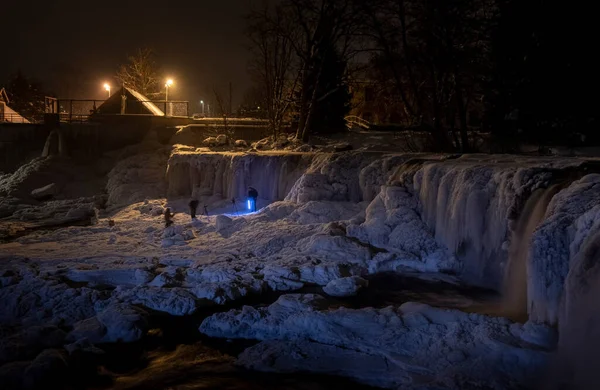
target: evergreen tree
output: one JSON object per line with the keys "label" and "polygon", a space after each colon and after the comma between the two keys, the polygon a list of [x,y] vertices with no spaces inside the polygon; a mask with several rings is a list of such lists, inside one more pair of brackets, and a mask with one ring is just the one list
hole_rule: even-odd
{"label": "evergreen tree", "polygon": [[349,91],[348,84],[346,77],[346,65],[332,45],[320,51],[321,55],[317,59],[316,63],[320,65],[318,69],[311,69],[315,73],[314,77],[317,81],[311,84],[308,91],[309,95],[316,94],[315,107],[312,115],[310,118],[310,127],[314,133],[320,133],[335,132],[345,130],[345,122],[344,118],[350,110],[351,95]]}
{"label": "evergreen tree", "polygon": [[40,119],[43,115],[45,110],[45,94],[43,91],[41,83],[27,77],[19,70],[10,80],[7,86],[6,91],[10,102],[9,106],[21,115],[30,120]]}

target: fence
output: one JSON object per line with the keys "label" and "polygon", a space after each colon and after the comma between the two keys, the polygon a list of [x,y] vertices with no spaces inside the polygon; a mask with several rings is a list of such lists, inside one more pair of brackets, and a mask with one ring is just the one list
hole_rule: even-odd
{"label": "fence", "polygon": [[63,100],[59,99],[56,106],[58,110],[59,117],[61,122],[85,122],[89,120],[89,116],[97,111],[98,108],[105,100],[77,100],[73,99]]}
{"label": "fence", "polygon": [[[149,115],[173,117],[189,117],[189,102],[185,101],[143,101],[132,99],[127,99],[123,108],[119,102],[100,108],[106,100],[84,99],[60,99],[45,97],[45,114],[58,114],[59,118],[61,122],[87,122],[92,114],[98,114],[117,115],[121,114],[134,115]],[[43,113],[30,117],[26,118],[11,110],[0,109],[0,122],[21,123],[42,123],[44,118]],[[2,105],[0,108],[7,107]]]}
{"label": "fence", "polygon": [[28,124],[26,123],[31,123],[33,122],[25,118],[18,114],[12,113],[2,113],[0,110],[0,123],[23,123]]}
{"label": "fence", "polygon": [[161,111],[167,116],[189,117],[189,101],[166,101],[162,100],[158,101],[139,101],[135,100],[133,101],[127,101],[127,106],[133,109],[137,106],[143,106],[147,109],[145,110],[152,109],[148,107],[149,104],[153,105]]}

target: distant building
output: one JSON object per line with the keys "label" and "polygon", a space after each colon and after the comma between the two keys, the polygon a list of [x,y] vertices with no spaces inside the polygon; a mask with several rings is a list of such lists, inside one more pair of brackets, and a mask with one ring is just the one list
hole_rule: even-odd
{"label": "distant building", "polygon": [[123,114],[134,115],[142,115],[165,116],[164,112],[146,97],[140,93],[128,87],[123,87],[118,90],[98,107],[95,110],[92,114],[103,115]]}
{"label": "distant building", "polygon": [[19,123],[30,123],[30,121],[25,118],[9,107],[8,105],[10,102],[7,93],[3,87],[0,91],[0,122]]}

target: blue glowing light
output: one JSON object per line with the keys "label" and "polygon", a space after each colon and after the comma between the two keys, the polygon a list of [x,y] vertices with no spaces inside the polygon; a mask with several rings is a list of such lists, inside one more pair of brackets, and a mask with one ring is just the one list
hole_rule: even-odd
{"label": "blue glowing light", "polygon": [[247,203],[248,210],[251,210],[252,209],[251,204],[251,200],[249,199],[248,198]]}

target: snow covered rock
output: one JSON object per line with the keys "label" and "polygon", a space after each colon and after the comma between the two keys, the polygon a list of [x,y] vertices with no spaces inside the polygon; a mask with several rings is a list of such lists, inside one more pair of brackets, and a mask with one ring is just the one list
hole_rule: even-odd
{"label": "snow covered rock", "polygon": [[163,272],[155,277],[148,285],[150,286],[157,287],[166,287],[172,285],[176,283],[176,281],[172,276],[168,274]]}
{"label": "snow covered rock", "polygon": [[216,146],[218,145],[217,138],[215,137],[209,137],[205,139],[204,140],[202,143],[203,145],[208,146]]}
{"label": "snow covered rock", "polygon": [[45,280],[32,275],[20,275],[24,277],[16,284],[0,289],[0,302],[2,302],[2,310],[0,310],[0,323],[7,324],[18,324],[27,326],[38,325],[69,325],[95,315],[94,304],[104,295],[98,291],[86,287],[72,288],[66,284],[53,280]]}
{"label": "snow covered rock", "polygon": [[227,136],[223,134],[221,134],[216,137],[216,141],[217,145],[222,146],[226,145],[227,143]]}
{"label": "snow covered rock", "polygon": [[79,352],[95,354],[99,355],[105,352],[99,348],[95,347],[88,339],[81,339],[76,342],[64,345],[64,348],[70,356],[71,356]]}
{"label": "snow covered rock", "polygon": [[296,290],[301,288],[305,285],[301,280],[301,274],[299,269],[295,268],[290,268],[277,265],[266,265],[261,272],[264,276],[264,280],[266,281],[270,288],[276,291],[287,291]]}
{"label": "snow covered rock", "polygon": [[162,247],[169,247],[175,245],[186,245],[186,241],[193,239],[196,237],[193,231],[189,229],[186,229],[186,226],[180,225],[173,225],[164,229],[163,234]]}
{"label": "snow covered rock", "polygon": [[348,220],[360,214],[364,211],[365,203],[359,203],[319,201],[311,201],[302,204],[294,210],[289,217],[290,219],[302,224],[309,224],[326,223],[334,221],[341,221]]}
{"label": "snow covered rock", "polygon": [[215,220],[215,227],[217,232],[223,232],[230,228],[233,224],[233,220],[230,218],[224,215],[218,215]]}
{"label": "snow covered rock", "polygon": [[98,314],[97,319],[104,325],[106,332],[102,340],[104,342],[115,342],[119,341],[126,342],[130,342],[138,340],[144,335],[148,328],[148,323],[146,320],[147,313],[141,309],[128,305],[121,305],[115,304],[108,307]]}
{"label": "snow covered rock", "polygon": [[340,297],[344,297],[356,295],[358,291],[364,287],[368,287],[368,281],[360,277],[354,276],[332,280],[322,289],[325,293],[331,296]]}
{"label": "snow covered rock", "polygon": [[348,151],[353,149],[352,145],[348,143],[338,143],[340,144],[335,144],[333,147],[336,152],[341,152]]}
{"label": "snow covered rock", "polygon": [[288,145],[290,142],[287,137],[288,136],[282,135],[280,135],[273,143],[273,147],[277,149],[281,149]]}
{"label": "snow covered rock", "polygon": [[320,295],[312,294],[289,294],[280,296],[277,301],[266,308],[256,309],[250,306],[245,306],[240,310],[218,313],[206,318],[200,326],[200,332],[212,337],[257,339],[262,340],[276,337],[280,330],[280,325],[285,322],[287,318],[301,312],[307,313],[327,307],[327,300]]}
{"label": "snow covered rock", "polygon": [[247,147],[248,145],[246,141],[244,140],[238,139],[237,141],[236,139],[235,143],[234,143],[236,147]]}
{"label": "snow covered rock", "polygon": [[349,225],[347,229],[348,236],[357,238],[361,241],[402,256],[406,258],[405,254],[412,254],[411,259],[419,259],[417,263],[406,262],[406,266],[411,266],[423,271],[432,271],[432,272],[453,270],[458,267],[453,255],[435,240],[430,231],[420,217],[418,200],[403,187],[395,186],[382,186],[380,192],[366,209],[365,221],[359,225]]}
{"label": "snow covered rock", "polygon": [[187,290],[179,287],[169,288],[160,288],[149,286],[144,286],[131,289],[122,289],[116,292],[115,297],[118,301],[135,305],[140,305],[149,309],[166,313],[177,316],[193,314],[197,308],[196,298]]}
{"label": "snow covered rock", "polygon": [[[442,388],[458,389],[493,388],[503,389],[527,384],[538,375],[542,374],[554,345],[543,338],[528,335],[532,332],[539,335],[539,330],[512,323],[508,320],[452,310],[439,309],[416,303],[407,303],[397,308],[389,307],[381,309],[368,308],[356,310],[344,308],[329,310],[325,300],[309,294],[284,296],[267,308],[256,309],[246,306],[240,310],[214,314],[203,321],[199,331],[212,337],[245,338],[271,341],[257,345],[241,354],[238,363],[247,367],[268,371],[287,372],[313,370],[320,373],[346,375],[365,383],[387,388],[418,388],[416,384],[430,383]],[[382,365],[365,364],[368,358]]]}
{"label": "snow covered rock", "polygon": [[122,304],[111,304],[94,317],[81,321],[74,325],[74,328],[68,336],[69,340],[75,341],[83,339],[87,339],[92,343],[130,342],[139,340],[146,332],[148,328],[148,324],[146,320],[147,313],[140,309],[130,305]]}
{"label": "snow covered rock", "polygon": [[47,199],[52,197],[58,194],[59,190],[59,188],[54,182],[43,187],[35,189],[31,192],[31,195],[34,199],[41,200]]}
{"label": "snow covered rock", "polygon": [[5,364],[0,366],[0,388],[5,389],[20,389],[25,387],[23,383],[25,370],[28,368],[30,362],[26,361],[18,361]]}
{"label": "snow covered rock", "polygon": [[64,376],[67,372],[68,364],[63,353],[55,349],[47,349],[39,354],[24,371],[24,384],[26,388],[58,388],[58,384],[64,382]]}
{"label": "snow covered rock", "polygon": [[259,150],[269,149],[273,147],[271,145],[272,141],[271,137],[267,137],[267,138],[262,139],[251,144],[252,148]]}
{"label": "snow covered rock", "polygon": [[294,149],[295,152],[308,152],[312,151],[312,147],[311,146],[307,144],[303,144]]}
{"label": "snow covered rock", "polygon": [[56,326],[48,325],[40,325],[28,327],[13,335],[1,340],[0,345],[0,364],[10,361],[19,360],[27,360],[35,358],[36,355],[46,348],[54,348],[62,346],[67,334]]}

